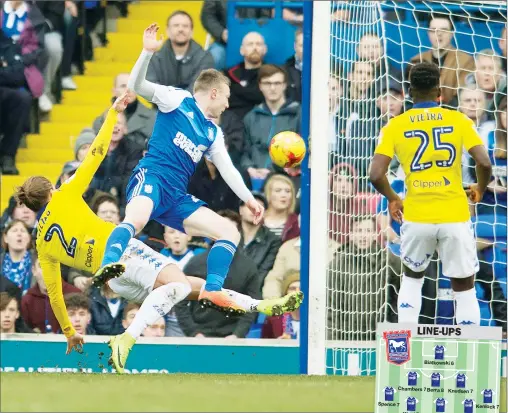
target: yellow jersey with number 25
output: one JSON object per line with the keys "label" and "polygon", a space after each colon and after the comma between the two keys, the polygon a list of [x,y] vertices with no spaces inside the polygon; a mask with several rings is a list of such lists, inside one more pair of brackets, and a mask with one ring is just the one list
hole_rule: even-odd
{"label": "yellow jersey with number 25", "polygon": [[117,113],[114,109],[110,109],[103,125],[88,151],[84,160],[72,177],[53,193],[51,200],[38,215],[36,246],[43,276],[52,308],[62,330],[68,338],[76,333],[67,314],[63,297],[60,264],[66,265],[73,268],[94,273],[99,269],[104,254],[106,242],[116,225],[101,220],[87,205],[82,196],[87,189],[96,171],[106,156],[115,124],[117,120]]}
{"label": "yellow jersey with number 25", "polygon": [[404,219],[411,222],[424,223],[446,223],[465,222],[471,219],[466,194],[463,188],[461,161],[463,148],[469,151],[472,147],[483,144],[472,121],[460,112],[442,108],[432,101],[415,104],[412,109],[390,120],[381,131],[378,145],[375,152],[392,158],[397,157],[405,173],[406,195],[404,202]]}

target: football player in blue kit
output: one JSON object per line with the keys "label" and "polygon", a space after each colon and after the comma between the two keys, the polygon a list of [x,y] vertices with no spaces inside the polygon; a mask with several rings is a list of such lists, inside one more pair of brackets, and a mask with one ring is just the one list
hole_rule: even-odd
{"label": "football player in blue kit", "polygon": [[188,183],[203,155],[213,162],[228,185],[253,213],[256,225],[263,218],[264,208],[253,196],[232,162],[226,148],[222,131],[214,122],[227,107],[230,94],[229,79],[216,69],[208,69],[201,72],[194,84],[194,96],[186,90],[155,84],[146,80],[146,75],[152,55],[161,47],[163,41],[157,37],[158,25],[152,24],[143,33],[143,50],[133,68],[128,81],[128,88],[158,106],[157,116],[146,154],[134,169],[126,189],[128,203],[123,222],[115,228],[108,239],[102,265],[95,275],[94,284],[101,285],[108,280],[120,276],[124,270],[120,260],[131,238],[143,229],[149,220],[155,220],[162,224],[194,236],[201,236],[215,240],[208,257],[206,282],[198,300],[203,304],[218,307],[228,312],[244,314],[244,310],[236,304],[222,287],[240,239],[239,231],[234,224],[206,207],[204,202],[186,193]]}

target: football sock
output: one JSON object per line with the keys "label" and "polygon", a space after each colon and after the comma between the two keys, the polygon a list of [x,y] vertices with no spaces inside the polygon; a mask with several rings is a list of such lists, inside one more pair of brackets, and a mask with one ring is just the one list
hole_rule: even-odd
{"label": "football sock", "polygon": [[480,325],[480,318],[481,320],[479,303],[476,296],[476,292],[475,288],[469,290],[460,292],[454,292],[454,295],[456,303],[456,312],[455,312],[457,324],[472,325]]}
{"label": "football sock", "polygon": [[190,285],[181,283],[170,283],[157,288],[150,293],[144,301],[131,324],[126,330],[134,339],[138,339],[147,326],[154,324],[157,320],[164,316],[179,302],[186,298],[191,291]]}
{"label": "football sock", "polygon": [[228,293],[233,300],[234,300],[236,304],[248,312],[253,312],[257,311],[257,307],[261,301],[261,300],[254,299],[247,295],[239,293],[235,291],[227,289],[223,290]]}
{"label": "football sock", "polygon": [[207,261],[207,275],[205,287],[205,291],[219,291],[221,290],[225,280],[235,253],[237,248],[235,244],[230,241],[224,240],[217,240],[211,249]]}
{"label": "football sock", "polygon": [[135,234],[135,229],[133,225],[128,223],[120,223],[112,232],[108,239],[106,246],[106,251],[102,261],[101,267],[102,267],[108,264],[114,263],[119,261],[128,245],[129,241]]}
{"label": "football sock", "polygon": [[398,323],[418,323],[422,302],[422,288],[424,280],[423,277],[419,279],[408,277],[403,275],[398,297]]}

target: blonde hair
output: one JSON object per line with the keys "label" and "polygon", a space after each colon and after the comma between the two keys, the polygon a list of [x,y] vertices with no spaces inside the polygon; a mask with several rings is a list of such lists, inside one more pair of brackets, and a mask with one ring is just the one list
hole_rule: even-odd
{"label": "blonde hair", "polygon": [[296,200],[295,188],[290,178],[284,175],[280,174],[273,174],[267,181],[265,185],[264,191],[265,197],[267,200],[269,206],[271,199],[271,194],[275,182],[280,182],[285,183],[290,186],[292,194],[291,197],[291,202],[288,208],[288,214],[294,213],[295,210]]}
{"label": "blonde hair", "polygon": [[208,91],[213,88],[217,88],[224,84],[230,86],[231,82],[230,82],[229,78],[219,71],[215,69],[207,69],[202,71],[196,80],[194,84],[193,91],[195,93],[202,91]]}

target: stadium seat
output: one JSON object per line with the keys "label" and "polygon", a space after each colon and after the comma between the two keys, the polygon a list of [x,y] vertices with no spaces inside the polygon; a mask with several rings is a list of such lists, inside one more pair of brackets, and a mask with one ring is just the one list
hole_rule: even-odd
{"label": "stadium seat", "polygon": [[[255,3],[257,2],[228,1],[228,30],[231,34],[228,39],[227,48],[227,68],[239,63],[244,60],[239,52],[242,40],[245,34],[252,31],[260,32],[264,37],[268,50],[264,62],[276,64],[283,64],[288,58],[294,54],[294,35],[296,28],[282,19],[282,2]],[[235,18],[236,10],[241,7],[275,7],[275,14],[274,18],[264,19],[260,20],[256,19],[241,19]],[[287,2],[284,6],[293,7],[301,7],[301,2]]]}
{"label": "stadium seat", "polygon": [[[56,182],[64,163],[74,159],[73,144],[82,128],[91,127],[93,120],[103,112],[111,102],[113,80],[117,73],[130,71],[141,50],[142,44],[142,34],[145,28],[155,20],[161,27],[161,33],[165,32],[166,20],[173,11],[184,8],[194,19],[194,40],[204,46],[207,34],[200,22],[200,13],[203,1],[185,2],[174,1],[170,3],[153,1],[144,1],[129,5],[129,18],[118,18],[115,33],[108,33],[108,46],[97,48],[94,53],[94,61],[85,62],[85,74],[73,78],[78,88],[76,91],[63,91],[61,104],[56,104],[50,114],[49,120],[38,124],[39,130],[34,124],[27,138],[27,147],[19,150],[16,160],[20,175],[16,177],[5,176],[1,177],[2,195],[0,207],[3,212],[15,187],[32,175],[43,174],[53,182]],[[146,101],[140,100],[146,105]]]}

